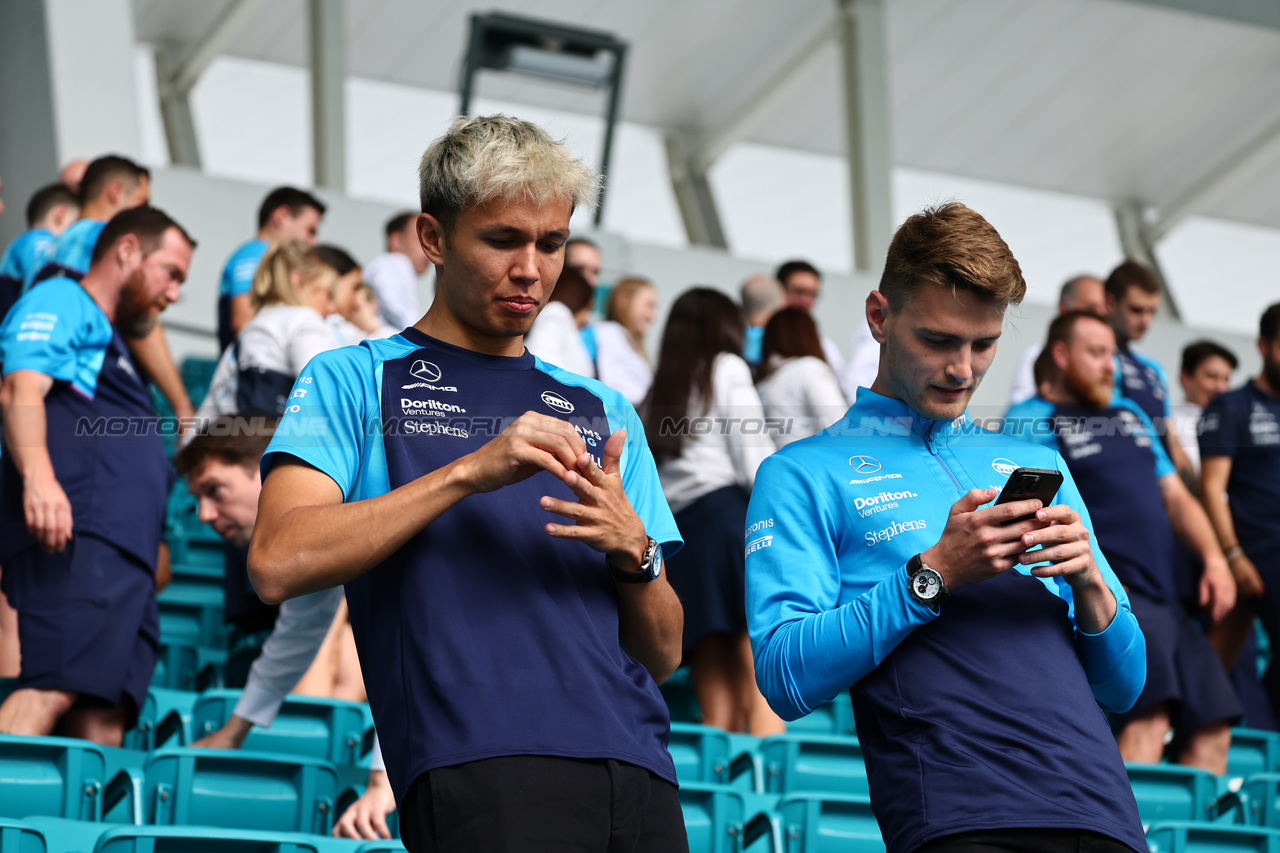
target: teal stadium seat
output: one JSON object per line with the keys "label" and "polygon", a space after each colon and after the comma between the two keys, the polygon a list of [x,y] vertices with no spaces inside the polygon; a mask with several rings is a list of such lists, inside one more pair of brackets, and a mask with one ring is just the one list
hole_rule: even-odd
{"label": "teal stadium seat", "polygon": [[47,853],[47,847],[43,833],[31,825],[15,820],[0,819],[0,853]]}
{"label": "teal stadium seat", "polygon": [[1204,770],[1178,765],[1126,764],[1126,769],[1138,808],[1139,815],[1144,825],[1174,821],[1216,821],[1227,802],[1235,803],[1234,799],[1219,804],[1217,777]]}
{"label": "teal stadium seat", "polygon": [[825,794],[789,794],[782,797],[777,807],[780,817],[781,834],[787,853],[884,853],[886,848],[868,797],[862,796]]}
{"label": "teal stadium seat", "polygon": [[166,643],[177,643],[196,646],[223,648],[226,643],[226,628],[224,623],[222,602],[210,603],[206,596],[199,594],[194,595],[180,590],[166,590],[157,595],[159,610],[161,639]]}
{"label": "teal stadium seat", "polygon": [[672,723],[668,746],[681,786],[686,782],[733,784],[743,790],[756,791],[759,785],[758,768],[754,750],[759,740],[743,735],[735,736],[717,728],[687,723]]}
{"label": "teal stadium seat", "polygon": [[1280,853],[1280,831],[1263,828],[1186,822],[1156,824],[1149,829],[1146,836],[1150,853]]}
{"label": "teal stadium seat", "polygon": [[109,767],[105,749],[87,741],[67,738],[0,735],[0,817],[20,819],[38,815],[98,821],[102,815],[102,790],[108,779]]}
{"label": "teal stadium seat", "polygon": [[778,849],[772,812],[776,797],[740,792],[721,785],[681,782],[679,796],[685,824],[690,853],[762,853]]}
{"label": "teal stadium seat", "polygon": [[1280,830],[1280,774],[1269,774],[1253,775],[1243,782],[1239,794],[1245,805],[1246,823]]}
{"label": "teal stadium seat", "polygon": [[101,834],[92,853],[323,853],[331,848],[324,839],[289,833],[277,833],[226,828],[150,826],[122,826],[108,829]]}
{"label": "teal stadium seat", "polygon": [[48,853],[93,853],[98,840],[102,833],[114,825],[100,822],[76,820],[52,817],[29,817],[22,822],[42,833]]}
{"label": "teal stadium seat", "polygon": [[764,791],[772,793],[797,793],[801,792],[868,795],[868,783],[861,747],[855,738],[839,736],[804,736],[787,734],[766,738],[761,744],[760,751],[764,767]]}
{"label": "teal stadium seat", "polygon": [[700,724],[703,718],[700,706],[692,688],[689,668],[682,666],[677,669],[669,679],[660,686],[660,691],[668,707],[671,722],[691,723]]}
{"label": "teal stadium seat", "polygon": [[200,694],[190,691],[159,688],[153,686],[148,691],[134,728],[125,733],[124,744],[130,748],[150,751],[161,746],[184,746],[190,741],[191,721],[192,713]]}
{"label": "teal stadium seat", "polygon": [[306,832],[325,834],[331,829],[337,789],[337,775],[332,763],[318,759],[269,753],[182,748],[164,748],[149,754],[144,771],[116,775],[105,793],[103,811],[109,819],[130,823],[163,826],[199,825],[273,832]]}
{"label": "teal stadium seat", "polygon": [[787,733],[801,735],[837,735],[857,737],[850,696],[847,692],[839,695],[833,700],[819,707],[809,714],[797,720],[787,723]]}
{"label": "teal stadium seat", "polygon": [[1237,728],[1232,730],[1232,740],[1228,756],[1228,775],[1234,777],[1248,777],[1265,773],[1280,773],[1280,734],[1268,731]]}
{"label": "teal stadium seat", "polygon": [[355,853],[399,853],[406,850],[405,846],[397,839],[385,840],[370,841],[362,844],[355,849]]}
{"label": "teal stadium seat", "polygon": [[[271,726],[265,729],[254,726],[242,744],[245,749],[319,758],[341,765],[355,765],[362,756],[364,739],[372,724],[363,706],[346,700],[289,695],[286,699]],[[210,690],[202,694],[194,706],[191,731],[193,738],[203,737],[222,727],[232,714],[241,694],[241,690]]]}

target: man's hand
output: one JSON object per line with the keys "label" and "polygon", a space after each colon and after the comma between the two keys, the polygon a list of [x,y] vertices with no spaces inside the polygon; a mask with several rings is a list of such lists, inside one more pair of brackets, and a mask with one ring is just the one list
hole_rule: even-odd
{"label": "man's hand", "polygon": [[1236,583],[1224,558],[1216,557],[1205,560],[1203,572],[1199,587],[1199,604],[1202,608],[1208,607],[1212,624],[1217,623],[1234,607],[1237,597]]}
{"label": "man's hand", "polygon": [[604,469],[597,466],[585,449],[562,478],[578,497],[578,502],[559,500],[545,495],[539,503],[543,509],[572,520],[573,524],[548,523],[545,527],[547,533],[558,538],[577,539],[604,553],[622,571],[637,571],[648,541],[643,524],[632,507],[623,488],[620,467],[620,458],[625,444],[626,430],[618,430],[611,435],[603,449]]}
{"label": "man's hand", "polygon": [[1006,523],[1018,518],[1032,515],[1042,508],[1041,501],[1034,499],[1007,503],[979,510],[981,505],[995,498],[998,493],[997,489],[974,489],[965,494],[952,506],[942,536],[936,544],[921,554],[923,562],[940,573],[947,588],[953,590],[966,585],[983,581],[1002,573],[1019,563],[1019,557],[1029,546],[1023,542],[1024,534],[1047,526],[1046,522],[1035,518],[1015,523]]}
{"label": "man's hand", "polygon": [[23,500],[25,519],[30,534],[47,552],[61,552],[72,536],[73,527],[72,508],[51,467],[32,475],[24,480]]}
{"label": "man's hand", "polygon": [[351,805],[335,824],[331,835],[340,838],[375,840],[392,838],[385,817],[397,808],[386,771],[371,770],[365,793]]}
{"label": "man's hand", "polygon": [[1248,556],[1243,553],[1238,553],[1235,557],[1229,561],[1229,569],[1238,587],[1238,593],[1240,597],[1252,599],[1260,598],[1265,590],[1265,585],[1258,571]]}
{"label": "man's hand", "polygon": [[575,468],[578,460],[586,451],[585,443],[574,427],[566,421],[532,412],[526,412],[499,435],[478,450],[458,460],[456,469],[462,482],[475,492],[489,492],[526,479],[541,470],[548,471],[563,481],[569,471]]}
{"label": "man's hand", "polygon": [[1084,526],[1078,513],[1067,505],[1054,505],[1037,511],[1036,520],[1049,525],[1022,535],[1021,542],[1029,549],[1043,544],[1042,550],[1024,552],[1018,559],[1024,566],[1047,561],[1052,565],[1034,567],[1030,573],[1038,577],[1062,576],[1073,588],[1101,582],[1101,575],[1093,557],[1089,531]]}
{"label": "man's hand", "polygon": [[233,714],[224,726],[212,733],[190,744],[193,747],[217,749],[239,749],[252,728],[252,723],[238,716]]}

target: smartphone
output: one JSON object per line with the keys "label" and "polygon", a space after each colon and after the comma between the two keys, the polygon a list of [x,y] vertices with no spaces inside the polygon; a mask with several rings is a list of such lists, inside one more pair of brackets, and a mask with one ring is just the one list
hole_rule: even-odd
{"label": "smartphone", "polygon": [[[1062,474],[1059,470],[1030,468],[1017,468],[1012,473],[995,501],[995,505],[1024,500],[1039,499],[1044,507],[1051,505],[1064,479]],[[1027,515],[1004,523],[1011,524],[1030,519],[1034,515]]]}

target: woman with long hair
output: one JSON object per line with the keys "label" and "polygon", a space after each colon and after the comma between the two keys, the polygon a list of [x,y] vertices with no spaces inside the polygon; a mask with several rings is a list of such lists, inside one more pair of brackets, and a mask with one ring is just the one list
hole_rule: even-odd
{"label": "woman with long hair", "polygon": [[765,326],[762,344],[761,361],[756,374],[757,387],[767,418],[774,422],[781,420],[785,426],[774,438],[779,447],[799,439],[808,437],[838,420],[847,411],[848,405],[836,376],[826,359],[816,324],[808,312],[797,308],[784,308],[775,313]]}
{"label": "woman with long hair", "polygon": [[677,298],[668,317],[652,388],[642,408],[646,430],[666,497],[685,541],[684,547],[667,560],[668,577],[684,605],[684,651],[705,724],[761,736],[786,730],[756,688],[752,655],[746,629],[743,537],[749,492],[758,466],[775,448],[764,430],[764,414],[747,365],[740,355],[745,325],[739,308],[727,295],[708,288],[693,288]]}
{"label": "woman with long hair", "polygon": [[594,326],[597,374],[602,382],[620,392],[634,405],[640,406],[653,380],[654,373],[644,346],[644,336],[656,316],[657,296],[653,283],[641,278],[623,278],[614,285],[606,302],[606,320]]}

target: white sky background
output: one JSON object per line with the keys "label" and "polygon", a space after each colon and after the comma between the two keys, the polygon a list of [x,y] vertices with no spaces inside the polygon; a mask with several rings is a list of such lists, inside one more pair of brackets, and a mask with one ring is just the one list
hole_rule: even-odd
{"label": "white sky background", "polygon": [[[733,254],[772,263],[803,256],[829,271],[848,271],[851,257],[846,169],[841,158],[751,144],[733,146],[713,169],[710,177]],[[979,211],[1000,231],[1022,266],[1032,303],[1052,304],[1063,281],[1080,271],[1105,275],[1122,257],[1109,203],[1099,200],[900,168],[893,175],[895,221],[927,205],[956,198]],[[191,95],[205,172],[213,175],[265,183],[311,184],[310,107],[307,71],[298,68],[222,56],[205,72]],[[1280,230],[1194,217],[1177,228],[1159,245],[1159,257],[1183,315],[1197,325],[1254,335],[1261,309],[1280,297]],[[457,110],[457,93],[432,91],[360,79],[347,80],[348,195],[416,207],[416,162],[429,141],[443,131]],[[666,170],[662,138],[656,129],[623,122],[616,131],[604,228],[637,242],[682,248],[686,241]],[[602,141],[603,119],[477,99],[476,112],[508,112],[538,122],[589,163],[598,164]],[[160,166],[168,163],[155,92],[155,74],[148,47],[137,48],[137,74],[144,160]],[[587,214],[577,214],[574,228],[589,226]]]}

